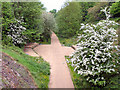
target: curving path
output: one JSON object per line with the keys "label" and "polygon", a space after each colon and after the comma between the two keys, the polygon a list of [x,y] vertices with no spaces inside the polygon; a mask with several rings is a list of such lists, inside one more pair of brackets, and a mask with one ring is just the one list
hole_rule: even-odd
{"label": "curving path", "polygon": [[[61,46],[60,42],[59,41],[59,40],[55,34],[55,33],[52,32],[51,39],[51,44],[49,45],[40,45],[34,48],[34,50],[38,55],[43,57],[46,61],[50,63],[51,68],[50,73],[51,71],[50,77],[49,88],[74,88],[73,82],[72,82],[69,70],[67,66],[67,64],[65,60],[65,55],[69,55],[73,52],[75,51],[70,47]],[[33,53],[33,50],[32,53],[28,52],[26,52],[27,54],[31,55],[35,56],[33,55],[37,56]],[[27,50],[30,51],[32,50]]]}

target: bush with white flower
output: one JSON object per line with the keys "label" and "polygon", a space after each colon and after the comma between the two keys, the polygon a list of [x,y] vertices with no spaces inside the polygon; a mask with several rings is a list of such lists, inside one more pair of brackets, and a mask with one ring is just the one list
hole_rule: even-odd
{"label": "bush with white flower", "polygon": [[106,20],[103,20],[99,22],[95,25],[93,24],[85,24],[87,25],[81,24],[82,25],[79,31],[83,32],[78,36],[78,42],[76,50],[70,57],[70,61],[72,66],[75,67],[74,71],[77,71],[78,74],[85,76],[87,81],[91,82],[92,84],[101,86],[105,86],[106,82],[106,78],[105,76],[109,74],[116,73],[117,73],[116,69],[115,69],[119,63],[118,60],[117,56],[118,54],[114,52],[113,51],[113,50],[117,50],[117,46],[112,44],[117,40],[118,35],[116,34],[116,30],[112,27],[119,24],[113,21],[110,21],[109,19],[110,15],[109,12],[109,8],[108,10],[106,6],[105,8],[106,9],[100,10],[104,12],[106,16]]}
{"label": "bush with white flower", "polygon": [[15,22],[10,24],[10,31],[8,32],[8,36],[12,38],[12,41],[14,45],[19,45],[25,43],[24,40],[25,39],[27,38],[22,34],[24,30],[25,32],[26,28],[22,25],[24,24],[23,19],[22,17],[21,20],[15,19]]}

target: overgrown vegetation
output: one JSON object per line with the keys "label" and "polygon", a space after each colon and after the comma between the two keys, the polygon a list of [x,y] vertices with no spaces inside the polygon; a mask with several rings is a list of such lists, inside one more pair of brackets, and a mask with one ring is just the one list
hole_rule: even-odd
{"label": "overgrown vegetation", "polygon": [[109,8],[108,11],[106,6],[105,9],[101,10],[105,13],[106,17],[106,20],[101,21],[95,25],[93,24],[89,25],[89,24],[84,25],[83,23],[80,29],[81,33],[78,38],[77,46],[76,50],[70,57],[71,60],[68,62],[71,62],[71,66],[75,67],[74,68],[74,71],[77,71],[77,73],[85,77],[87,82],[91,83],[91,85],[95,86],[104,87],[106,84],[108,80],[109,77],[113,75],[118,75],[115,73],[120,73],[118,69],[120,64],[119,53],[114,51],[118,51],[118,49],[117,45],[113,44],[113,43],[117,41],[117,38],[118,36],[114,27],[115,25],[119,25],[119,24],[109,20],[110,16],[110,12]]}
{"label": "overgrown vegetation", "polygon": [[[62,40],[75,37],[80,33],[79,28],[81,27],[80,23],[85,23],[83,24],[90,23],[95,24],[99,22],[100,20],[104,20],[105,18],[105,14],[102,12],[100,12],[101,8],[103,8],[107,6],[110,7],[111,5],[111,9],[110,13],[113,15],[110,17],[111,20],[120,21],[119,16],[119,4],[120,2],[112,3],[114,2],[66,2],[60,11],[57,12],[56,16],[56,20],[58,28],[58,32],[55,33],[57,33],[59,38],[61,38],[60,41],[62,42],[66,42],[66,40],[64,41]],[[114,16],[115,13],[118,13],[117,16]],[[74,41],[72,42],[76,42],[78,41]]]}
{"label": "overgrown vegetation", "polygon": [[72,37],[73,38],[62,38],[60,37],[59,39],[61,44],[65,46],[71,46],[76,44],[75,40],[76,42],[77,40],[76,39]]}
{"label": "overgrown vegetation", "polygon": [[[76,71],[74,71],[74,67],[71,66],[72,63],[71,62],[69,63],[67,63],[68,67],[69,67],[71,76],[74,86],[76,89],[77,90],[78,88],[83,89],[87,89],[85,88],[90,89],[99,89],[97,90],[104,89],[112,88],[115,89],[113,88],[119,89],[120,87],[120,82],[119,84],[120,80],[120,74],[115,75],[115,74],[111,76],[106,76],[108,77],[106,86],[104,87],[95,86],[88,82],[87,82],[85,77],[79,74],[78,75]],[[66,58],[68,61],[69,62],[70,60],[70,59],[67,55]],[[118,69],[120,73],[120,66]]]}
{"label": "overgrown vegetation", "polygon": [[111,13],[113,17],[120,17],[120,1],[112,4],[110,13]]}
{"label": "overgrown vegetation", "polygon": [[[102,11],[100,13],[101,7],[107,7],[105,6],[111,7],[110,13],[112,14],[112,18],[111,16],[110,19],[115,21],[120,22],[120,1],[115,3],[107,2],[66,2],[62,8],[58,12],[54,9],[49,12],[49,13],[45,11],[45,9],[42,3],[40,2],[2,2],[2,11],[0,14],[1,18],[0,16],[0,21],[2,20],[2,33],[3,52],[4,52],[16,59],[16,61],[22,64],[28,68],[37,84],[39,88],[46,88],[48,87],[49,75],[50,73],[49,68],[49,64],[47,63],[41,58],[32,57],[25,54],[22,51],[19,47],[23,48],[23,45],[30,42],[37,42],[43,44],[50,43],[50,39],[51,31],[53,31],[58,35],[60,42],[66,46],[70,46],[77,43],[77,41],[76,37],[82,37],[82,39],[80,38],[78,42],[80,47],[74,56],[75,56],[70,63],[71,64],[75,63],[78,71],[79,69],[79,74],[82,73],[81,75],[78,75],[76,71],[74,73],[74,67],[68,64],[69,68],[70,68],[73,81],[75,87],[78,88],[91,88],[89,87],[97,88],[101,87],[108,88],[120,88],[120,74],[115,74],[114,71],[116,72],[120,72],[119,66],[116,65],[115,61],[118,62],[118,57],[116,55],[113,61],[113,57],[116,53],[111,54],[112,50],[111,48],[111,44],[109,40],[111,37],[113,41],[113,37],[112,36],[116,35],[114,29],[109,24],[107,28],[106,26],[101,26],[101,24],[105,25],[105,24],[109,23],[113,24],[113,22],[104,22],[97,23],[101,20],[105,19],[105,15]],[[87,75],[90,78],[87,78],[89,82],[86,81],[86,77],[82,76],[82,74],[86,75],[85,74],[84,72],[86,67],[89,68]],[[98,60],[94,62],[95,58],[89,59],[87,59],[93,56],[94,56],[96,55]],[[119,36],[118,41],[119,46],[120,44],[120,36],[119,29],[118,34]],[[85,60],[90,60],[86,62],[90,63],[91,64],[85,65]],[[99,39],[101,40],[104,36],[104,40],[99,42],[98,38]],[[95,53],[90,53],[90,49]],[[100,50],[102,46],[104,50]],[[96,33],[97,33],[96,36],[92,35]],[[85,53],[84,54],[80,56],[81,53]],[[110,73],[113,72],[112,75],[107,73]],[[92,38],[89,41],[88,38]],[[109,68],[106,69],[107,65]],[[82,25],[79,23],[83,23]],[[107,35],[105,34],[103,33],[107,33]],[[105,42],[109,41],[109,43]],[[17,46],[13,46],[13,44],[15,45]],[[80,68],[79,64],[81,64]],[[87,46],[85,45],[90,44]],[[109,47],[105,46],[108,45]],[[101,62],[98,61],[101,60]],[[116,26],[115,29],[117,28]]]}
{"label": "overgrown vegetation", "polygon": [[[34,42],[39,42],[37,43],[44,42],[48,42],[48,38],[49,39],[51,34],[51,30],[55,30],[56,27],[55,22],[53,15],[53,14],[46,12],[44,7],[42,3],[41,5],[41,2],[2,2],[2,34],[2,38],[3,44],[13,44],[20,47],[24,45],[25,43]],[[22,29],[24,28],[25,30]],[[19,25],[18,23],[19,21]],[[6,39],[7,37],[7,41]]]}
{"label": "overgrown vegetation", "polygon": [[58,32],[59,36],[63,38],[67,38],[72,37],[78,34],[78,31],[80,27],[80,23],[84,21],[85,21],[86,17],[86,15],[87,11],[86,11],[89,7],[93,6],[93,3],[89,3],[83,2],[85,3],[71,2],[67,2],[63,5],[65,6],[58,12],[56,16],[56,20],[59,32],[58,30]]}
{"label": "overgrown vegetation", "polygon": [[39,88],[48,88],[49,78],[50,72],[50,68],[49,64],[40,57],[35,57],[29,56],[25,54],[24,53],[21,49],[15,46],[10,46],[12,47],[8,46],[3,46],[2,48],[2,52],[6,53],[10,56],[14,58],[17,62],[25,66],[30,72],[34,80]]}

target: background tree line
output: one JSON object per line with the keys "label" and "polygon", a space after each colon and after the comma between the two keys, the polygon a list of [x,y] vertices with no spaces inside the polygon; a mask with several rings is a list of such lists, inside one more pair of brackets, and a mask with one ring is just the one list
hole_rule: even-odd
{"label": "background tree line", "polygon": [[101,10],[101,7],[106,7],[106,6],[110,7],[111,5],[111,10],[110,12],[112,16],[111,19],[116,20],[114,21],[119,21],[120,19],[120,2],[66,2],[62,8],[57,12],[56,16],[56,20],[58,28],[58,32],[56,32],[60,38],[67,38],[76,37],[80,32],[79,28],[81,27],[80,23],[97,23],[97,22],[106,18],[104,13],[99,11]]}
{"label": "background tree line", "polygon": [[[55,31],[59,37],[60,38],[67,38],[76,37],[80,32],[79,28],[81,27],[80,23],[95,23],[103,19],[105,19],[105,14],[100,12],[101,8],[101,7],[110,6],[111,6],[111,11],[112,17],[110,18],[118,22],[120,19],[120,2],[110,3],[112,2],[66,2],[62,8],[57,13],[56,9],[51,10],[50,13],[47,13],[45,8],[43,4],[40,2],[2,2],[2,14],[1,12],[2,20],[2,38],[3,44],[14,44],[20,46],[26,43],[31,42],[41,42],[48,41],[50,37],[51,33],[51,30],[55,30]],[[21,41],[19,42],[14,43],[15,41]],[[11,33],[11,37],[10,35]]]}

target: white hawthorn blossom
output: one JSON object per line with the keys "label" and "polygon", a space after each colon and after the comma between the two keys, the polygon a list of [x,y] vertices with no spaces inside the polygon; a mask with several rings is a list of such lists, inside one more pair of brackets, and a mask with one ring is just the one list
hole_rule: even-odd
{"label": "white hawthorn blossom", "polygon": [[10,31],[8,32],[8,36],[12,38],[12,41],[14,45],[16,45],[24,43],[24,39],[26,39],[26,37],[22,35],[22,32],[26,30],[26,29],[23,25],[22,27],[22,23],[24,23],[22,17],[21,20],[19,20],[15,19],[16,22],[15,23],[11,23],[10,26]]}
{"label": "white hawthorn blossom", "polygon": [[103,20],[97,23],[96,25],[92,24],[91,25],[87,24],[80,24],[82,25],[80,29],[80,30],[84,32],[82,34],[78,36],[78,42],[76,50],[70,57],[70,62],[72,63],[71,65],[75,67],[75,71],[77,71],[79,75],[80,74],[87,77],[87,81],[91,82],[96,85],[97,84],[99,85],[99,82],[103,82],[100,85],[105,85],[105,78],[103,74],[109,73],[116,72],[115,70],[116,64],[117,64],[115,60],[116,56],[113,53],[113,49],[118,49],[118,47],[112,44],[118,39],[115,39],[119,36],[116,34],[116,30],[111,26],[118,25],[120,25],[119,24],[113,21],[110,21],[109,19],[110,15],[108,10],[107,12],[107,7],[104,8],[106,9],[100,10],[104,12],[105,12],[106,18],[106,20]]}

